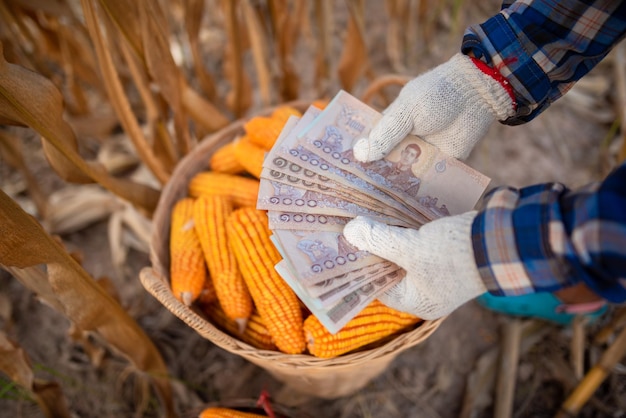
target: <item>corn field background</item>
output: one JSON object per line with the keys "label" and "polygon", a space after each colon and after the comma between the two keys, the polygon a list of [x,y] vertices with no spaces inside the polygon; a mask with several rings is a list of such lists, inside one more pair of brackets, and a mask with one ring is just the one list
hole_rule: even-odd
{"label": "corn field background", "polygon": [[[497,1],[473,3],[454,0],[319,0],[180,0],[162,1],[102,0],[5,0],[0,2],[0,405],[0,417],[194,417],[205,404],[256,400],[264,390],[295,417],[490,417],[503,394],[497,390],[499,351],[513,325],[521,328],[514,406],[514,417],[552,417],[583,376],[600,357],[626,322],[625,308],[614,307],[599,323],[564,329],[532,321],[516,322],[484,310],[471,302],[452,314],[428,341],[401,354],[384,373],[355,394],[335,400],[314,399],[292,391],[258,367],[209,343],[172,315],[142,288],[137,272],[147,265],[151,220],[161,190],[178,161],[206,137],[238,119],[285,102],[330,98],[343,88],[382,111],[407,80],[448,59],[458,49],[465,26],[482,21],[499,10]],[[622,44],[594,71],[540,117],[521,128],[494,125],[467,162],[493,179],[492,185],[522,186],[538,182],[560,181],[574,187],[600,179],[626,155],[624,120],[626,105],[626,47]],[[626,417],[626,365],[618,362],[578,415],[585,417]]]}

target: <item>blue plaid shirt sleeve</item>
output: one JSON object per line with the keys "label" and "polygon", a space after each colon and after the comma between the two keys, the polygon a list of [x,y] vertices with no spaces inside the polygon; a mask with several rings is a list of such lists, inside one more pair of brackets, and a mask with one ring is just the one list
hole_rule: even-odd
{"label": "blue plaid shirt sleeve", "polygon": [[516,125],[530,121],[571,88],[573,84],[586,74],[610,52],[611,48],[624,38],[626,31],[626,1],[608,0],[585,1],[581,0],[524,0],[504,3],[501,12],[482,23],[468,27],[464,36],[461,49],[465,53],[473,52],[474,56],[499,70],[510,83],[514,91],[517,103],[516,114],[502,123]]}
{"label": "blue plaid shirt sleeve", "polygon": [[550,292],[582,282],[597,294],[612,303],[626,303],[626,162],[604,180],[573,191],[558,183],[541,184],[520,189],[505,187],[495,189],[486,196],[472,227],[473,246],[479,272],[487,288],[492,294],[510,296],[542,291]]}

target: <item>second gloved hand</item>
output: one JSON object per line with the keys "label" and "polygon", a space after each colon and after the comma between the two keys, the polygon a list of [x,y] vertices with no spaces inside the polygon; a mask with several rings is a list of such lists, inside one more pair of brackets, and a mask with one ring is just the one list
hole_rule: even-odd
{"label": "second gloved hand", "polygon": [[369,137],[360,139],[354,146],[354,155],[359,161],[366,162],[377,160],[388,154],[399,142],[409,134],[413,134],[434,145],[450,156],[464,160],[469,154],[474,146],[486,133],[490,125],[496,120],[504,120],[513,115],[515,107],[512,90],[500,73],[479,61],[458,53],[445,63],[438,66],[412,80],[404,86],[395,100],[383,113],[383,117],[371,131]]}
{"label": "second gloved hand", "polygon": [[473,211],[458,215],[445,217],[428,223],[417,230],[391,226],[362,217],[358,217],[348,223],[343,232],[345,237],[352,245],[393,262],[406,270],[406,277],[378,298],[380,301],[392,308],[413,314],[424,319],[431,320],[447,315],[466,302],[486,292],[486,288],[481,279],[475,263],[471,239],[471,226],[477,212]]}

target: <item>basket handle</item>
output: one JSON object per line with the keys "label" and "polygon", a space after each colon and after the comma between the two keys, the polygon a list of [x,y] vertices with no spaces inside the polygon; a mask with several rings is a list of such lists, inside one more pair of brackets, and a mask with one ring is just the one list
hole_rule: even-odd
{"label": "basket handle", "polygon": [[380,95],[385,102],[385,106],[389,105],[390,101],[384,94],[383,89],[390,85],[398,85],[403,86],[410,81],[413,77],[396,74],[386,74],[378,77],[371,82],[366,88],[364,92],[361,96],[361,100],[367,104],[371,104],[371,101],[375,95]]}

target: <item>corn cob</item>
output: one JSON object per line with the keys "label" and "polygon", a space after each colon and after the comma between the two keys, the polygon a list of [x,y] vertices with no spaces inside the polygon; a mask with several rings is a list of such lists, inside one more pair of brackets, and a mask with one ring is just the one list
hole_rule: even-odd
{"label": "corn cob", "polygon": [[250,140],[248,136],[244,136],[238,141],[233,144],[235,158],[240,165],[244,167],[245,171],[260,179],[263,162],[265,158],[266,150],[255,144]]}
{"label": "corn cob", "polygon": [[198,418],[262,418],[267,418],[267,415],[262,415],[234,410],[235,409],[216,407],[211,407],[203,410],[200,414]]}
{"label": "corn cob", "polygon": [[294,116],[301,117],[302,113],[298,110],[293,107],[284,105],[285,106],[280,106],[275,109],[270,116],[271,118],[280,122],[284,125],[286,123],[290,116]]}
{"label": "corn cob", "polygon": [[228,235],[242,274],[251,294],[256,307],[264,321],[278,349],[284,353],[293,354],[301,353],[305,348],[305,343],[303,331],[303,320],[298,299],[293,291],[276,272],[274,267],[281,259],[280,255],[269,239],[270,233],[267,216],[265,212],[251,208],[243,208],[234,211],[228,219]]}
{"label": "corn cob", "polygon": [[284,127],[284,123],[279,120],[268,117],[257,116],[252,118],[244,124],[244,129],[251,142],[266,150],[270,150]]}
{"label": "corn cob", "polygon": [[235,174],[243,172],[244,168],[237,160],[234,153],[234,146],[235,142],[229,142],[218,149],[214,152],[209,161],[210,167],[212,171],[220,173]]}
{"label": "corn cob", "polygon": [[242,333],[238,324],[226,315],[219,303],[213,303],[209,304],[203,304],[203,311],[213,323],[231,335],[252,346],[259,349],[275,351],[277,349],[266,326],[258,312],[253,311],[249,318],[245,329]]}
{"label": "corn cob", "polygon": [[184,198],[177,202],[172,211],[170,237],[170,275],[172,291],[175,296],[185,304],[189,306],[200,295],[207,277],[204,257],[199,239],[194,226],[193,212],[194,198]]}
{"label": "corn cob", "polygon": [[204,282],[203,288],[197,300],[201,303],[205,304],[210,303],[217,301],[217,293],[215,287],[211,278],[207,277]]}
{"label": "corn cob", "polygon": [[211,279],[206,281],[212,281],[218,299],[226,314],[240,325],[240,331],[244,330],[247,321],[252,311],[252,299],[238,268],[235,256],[230,249],[226,229],[226,221],[233,209],[232,204],[227,197],[216,195],[204,195],[197,198],[194,204],[194,217],[197,221],[195,225],[199,238]]}
{"label": "corn cob", "polygon": [[402,330],[421,321],[418,317],[389,308],[377,300],[375,300],[365,308],[342,328],[337,334],[331,334],[313,314],[304,321],[304,329],[307,342],[307,347],[311,355],[323,358],[333,358],[379,340]]}
{"label": "corn cob", "polygon": [[202,171],[195,175],[191,180],[189,184],[189,194],[193,197],[197,197],[201,195],[217,195],[226,196],[232,199],[233,205],[236,207],[256,206],[257,197],[259,189],[259,181],[249,178],[230,174],[216,173],[209,171]]}

